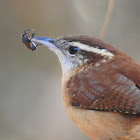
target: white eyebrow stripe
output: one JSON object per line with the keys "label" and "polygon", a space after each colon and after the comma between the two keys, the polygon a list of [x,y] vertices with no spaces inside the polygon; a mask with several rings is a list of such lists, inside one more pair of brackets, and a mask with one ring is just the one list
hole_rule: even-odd
{"label": "white eyebrow stripe", "polygon": [[100,54],[102,56],[106,56],[110,58],[111,58],[115,55],[114,54],[110,52],[105,49],[94,48],[94,47],[84,44],[83,44],[79,42],[70,42],[69,44],[73,46],[77,46],[78,47],[82,50],[89,51],[87,52],[92,52],[96,54]]}

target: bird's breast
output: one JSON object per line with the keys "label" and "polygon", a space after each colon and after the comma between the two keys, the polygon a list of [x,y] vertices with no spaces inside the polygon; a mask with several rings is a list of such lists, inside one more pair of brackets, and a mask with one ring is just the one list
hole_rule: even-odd
{"label": "bird's breast", "polygon": [[68,103],[66,101],[65,97],[63,97],[64,99],[65,107],[68,114],[72,120],[77,126],[78,128],[92,139],[97,140],[110,140],[110,138],[113,140],[118,140],[116,139],[120,136],[125,136],[126,134],[126,129],[128,129],[124,127],[127,127],[122,125],[127,123],[127,120],[116,113],[102,112],[80,109],[74,107]]}

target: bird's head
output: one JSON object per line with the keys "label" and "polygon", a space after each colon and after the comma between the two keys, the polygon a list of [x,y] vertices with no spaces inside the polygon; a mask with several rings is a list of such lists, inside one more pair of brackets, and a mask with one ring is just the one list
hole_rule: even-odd
{"label": "bird's head", "polygon": [[57,39],[48,38],[44,37],[35,37],[30,40],[33,42],[34,42],[45,45],[46,46],[56,53],[56,54],[59,58],[62,67],[63,73],[67,73],[67,72],[79,67],[80,67],[88,63],[94,63],[95,65],[99,64],[96,62],[100,61],[104,61],[105,62],[109,60],[113,59],[114,56],[116,51],[115,48],[108,44],[98,39],[92,37],[86,36],[65,36]]}

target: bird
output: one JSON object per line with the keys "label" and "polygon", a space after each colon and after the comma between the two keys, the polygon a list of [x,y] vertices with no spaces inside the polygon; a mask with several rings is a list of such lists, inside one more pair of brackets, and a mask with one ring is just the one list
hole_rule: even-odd
{"label": "bird", "polygon": [[68,114],[71,119],[81,131],[87,135],[90,139],[95,140],[140,140],[140,64],[135,61],[135,60],[119,49],[97,38],[85,35],[78,35],[76,36],[65,36],[54,39],[55,38],[41,37],[37,36],[30,39],[30,42],[38,43],[46,46],[55,53],[58,57],[61,64],[62,70],[62,94],[65,107]]}

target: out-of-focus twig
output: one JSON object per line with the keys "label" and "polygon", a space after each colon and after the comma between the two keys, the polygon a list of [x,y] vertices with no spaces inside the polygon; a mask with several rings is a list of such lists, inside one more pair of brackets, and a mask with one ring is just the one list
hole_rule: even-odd
{"label": "out-of-focus twig", "polygon": [[107,26],[109,22],[112,11],[114,5],[114,1],[116,0],[109,0],[108,8],[105,19],[103,26],[99,35],[99,38],[102,39],[107,28]]}

